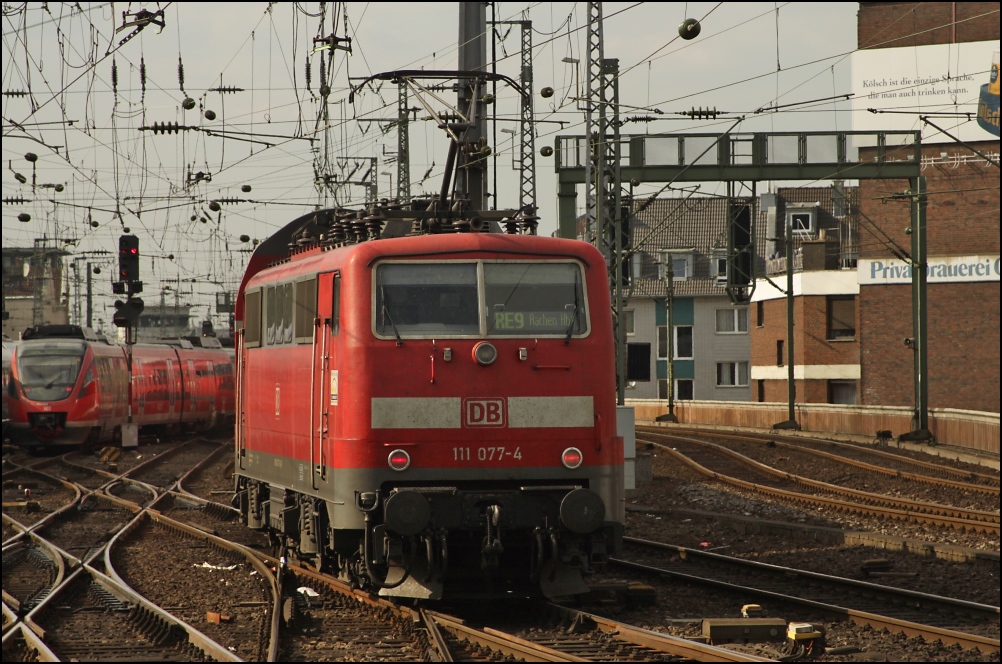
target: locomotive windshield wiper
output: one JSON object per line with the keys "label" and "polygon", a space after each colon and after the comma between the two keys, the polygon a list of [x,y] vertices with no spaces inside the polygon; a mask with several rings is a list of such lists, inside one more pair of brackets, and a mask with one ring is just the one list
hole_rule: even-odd
{"label": "locomotive windshield wiper", "polygon": [[578,291],[580,276],[577,270],[575,270],[574,297],[574,301],[573,305],[565,305],[565,308],[572,307],[571,312],[571,320],[566,331],[565,345],[569,345],[577,319],[577,313],[580,305],[579,304]]}
{"label": "locomotive windshield wiper", "polygon": [[380,281],[379,285],[382,302],[381,312],[389,322],[395,335],[397,344],[398,346],[402,345],[402,339],[392,318],[389,312],[385,287]]}

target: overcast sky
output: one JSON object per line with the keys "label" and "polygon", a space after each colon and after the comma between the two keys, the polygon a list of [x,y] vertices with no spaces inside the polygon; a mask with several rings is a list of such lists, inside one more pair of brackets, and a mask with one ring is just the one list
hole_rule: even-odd
{"label": "overcast sky", "polygon": [[[3,204],[3,246],[29,246],[41,236],[71,241],[66,248],[97,264],[112,268],[118,237],[126,226],[141,239],[146,303],[156,303],[165,279],[181,279],[182,301],[205,307],[194,312],[203,319],[219,288],[234,290],[247,257],[239,237],[264,238],[296,216],[336,201],[314,187],[315,166],[327,156],[327,172],[347,178],[352,158],[376,157],[380,197],[396,189],[396,130],[380,123],[359,123],[357,118],[388,118],[396,114],[396,87],[360,91],[352,105],[347,102],[348,79],[396,69],[454,69],[457,65],[458,3],[339,3],[334,29],[331,4],[321,31],[318,3],[268,5],[251,2],[93,5],[80,14],[60,5],[31,3],[26,10],[5,9],[3,75],[3,198],[29,198],[28,204]],[[795,112],[755,114],[761,107],[827,98],[850,91],[848,54],[855,48],[857,3],[605,3],[605,57],[620,59],[622,115],[658,116],[657,122],[624,124],[622,133],[724,131],[739,114],[747,116],[737,131],[776,131],[850,129],[849,103],[822,102]],[[587,3],[498,3],[497,20],[533,20],[535,108],[540,122],[535,149],[554,144],[556,134],[583,134],[583,116],[574,97],[586,82],[565,59],[585,59]],[[411,193],[438,190],[447,149],[446,139],[421,110],[411,128]],[[328,52],[312,53],[314,36],[350,35],[352,52],[335,51],[328,120],[320,120],[320,62]],[[519,191],[512,165],[512,133],[497,133],[498,207],[517,207]],[[557,229],[553,160],[537,155],[537,192],[543,235]],[[520,35],[517,28],[499,27],[498,71],[518,79]],[[152,24],[120,46],[133,27],[120,30],[123,9],[164,9],[164,29]],[[259,144],[193,130],[165,135],[139,129],[166,122],[216,131],[241,132]],[[97,280],[96,318],[110,319],[109,268]],[[709,106],[732,114],[715,122],[681,119],[675,112]],[[701,34],[691,42],[678,39],[677,27],[687,16],[703,20]],[[516,95],[502,89],[497,108],[501,117],[517,118]],[[363,202],[362,187],[339,191],[338,204]],[[209,210],[208,201],[225,197],[251,201],[223,205],[221,215]],[[206,91],[221,85],[245,89],[230,95]],[[178,55],[184,64],[184,94],[178,82]],[[37,154],[32,191],[32,165],[23,157],[29,151]],[[186,94],[198,102],[193,110],[181,109]],[[306,60],[311,62],[311,91],[305,88]],[[556,90],[548,100],[538,94],[545,85]],[[117,94],[113,90],[112,61],[117,68]],[[440,93],[444,101],[455,103],[454,93]],[[140,64],[145,64],[145,93],[141,83]],[[193,182],[200,171],[213,179]],[[217,114],[210,122],[200,110]],[[710,184],[705,193],[723,193]],[[111,251],[109,257],[86,252]]]}

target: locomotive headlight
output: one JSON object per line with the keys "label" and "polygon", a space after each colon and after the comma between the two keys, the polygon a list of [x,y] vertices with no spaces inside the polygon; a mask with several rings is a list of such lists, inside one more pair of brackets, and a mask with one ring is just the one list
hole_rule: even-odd
{"label": "locomotive headlight", "polygon": [[390,452],[388,456],[388,464],[390,468],[396,471],[401,471],[405,470],[409,467],[411,460],[409,454],[405,451],[401,449],[397,449]]}
{"label": "locomotive headlight", "polygon": [[498,358],[498,352],[495,346],[488,342],[478,342],[473,349],[473,356],[476,361],[483,366],[487,366],[493,363]]}
{"label": "locomotive headlight", "polygon": [[580,467],[583,462],[583,454],[577,447],[571,447],[564,450],[561,456],[562,464],[567,468],[572,470]]}

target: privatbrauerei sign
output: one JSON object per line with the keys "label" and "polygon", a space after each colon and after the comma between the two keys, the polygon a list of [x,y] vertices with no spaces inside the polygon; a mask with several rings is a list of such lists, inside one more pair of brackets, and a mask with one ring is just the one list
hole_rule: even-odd
{"label": "privatbrauerei sign", "polygon": [[[991,81],[993,63],[997,68],[999,41],[858,50],[852,54],[853,129],[857,131],[901,130],[922,130],[923,142],[939,143],[951,140],[932,127],[922,125],[919,114],[950,114],[931,118],[937,124],[964,141],[992,140],[998,137],[998,84]],[[994,92],[994,131],[988,128],[992,125],[991,99],[983,98],[982,86],[989,97]],[[985,113],[985,122],[977,122],[979,110]],[[868,109],[888,112],[871,114]]]}
{"label": "privatbrauerei sign", "polygon": [[[960,256],[933,258],[927,259],[927,283],[1000,282],[1000,256],[981,256]],[[859,285],[890,284],[910,284],[912,279],[912,267],[901,259],[860,259],[857,264],[857,277]]]}

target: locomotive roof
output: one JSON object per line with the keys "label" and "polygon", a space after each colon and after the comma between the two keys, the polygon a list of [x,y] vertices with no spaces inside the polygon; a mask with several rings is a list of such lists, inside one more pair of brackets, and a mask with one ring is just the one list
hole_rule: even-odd
{"label": "locomotive roof", "polygon": [[581,260],[587,265],[603,262],[601,256],[593,246],[582,241],[529,235],[494,233],[452,233],[412,236],[377,240],[331,248],[317,246],[297,251],[289,258],[278,263],[245,280],[242,290],[255,282],[284,279],[298,275],[344,267],[348,265],[370,265],[381,258],[422,258],[447,260],[476,254],[482,258],[484,254],[511,257],[515,256],[538,257],[566,257]]}

